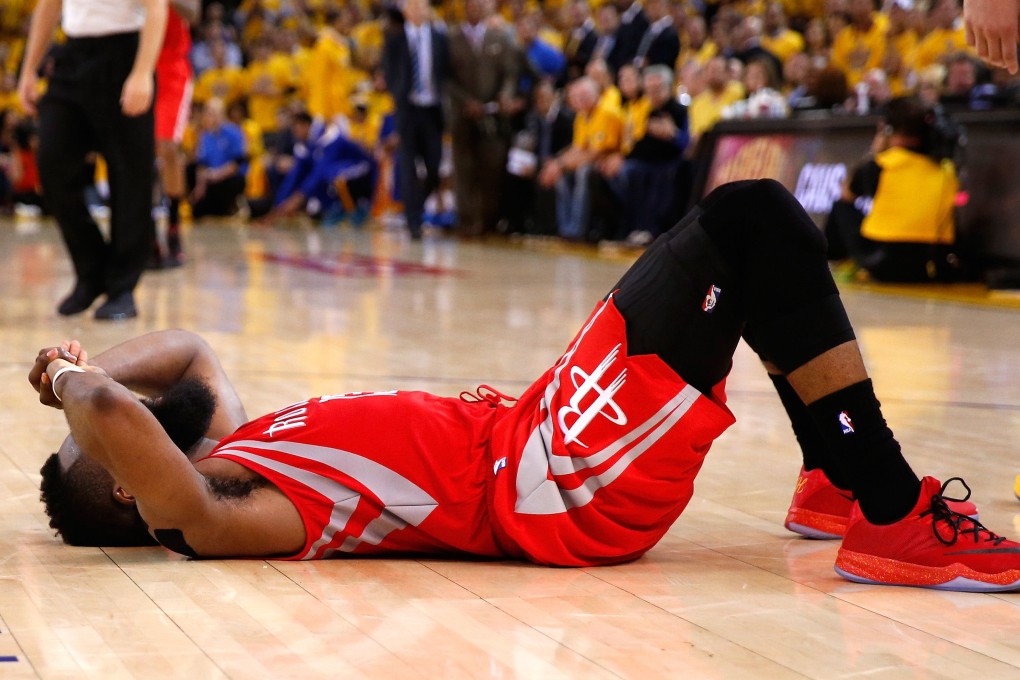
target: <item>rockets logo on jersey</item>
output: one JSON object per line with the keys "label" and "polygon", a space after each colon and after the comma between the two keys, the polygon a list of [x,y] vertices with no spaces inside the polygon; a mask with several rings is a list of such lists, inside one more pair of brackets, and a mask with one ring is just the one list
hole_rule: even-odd
{"label": "rockets logo on jersey", "polygon": [[[599,383],[617,358],[621,347],[618,343],[595,369],[589,375],[580,366],[571,366],[570,371],[570,378],[576,390],[569,400],[569,404],[558,410],[558,421],[566,444],[577,443],[583,447],[588,448],[579,438],[587,426],[597,417],[601,416],[613,423],[622,426],[627,424],[628,419],[613,398],[626,382],[626,371],[625,367],[605,388]],[[571,415],[575,417],[568,427],[567,420]],[[594,394],[594,399],[589,401],[588,396]]]}
{"label": "rockets logo on jersey", "polygon": [[[604,305],[592,318],[557,364],[542,398],[545,417],[532,431],[524,446],[517,471],[515,512],[525,515],[552,515],[590,504],[599,489],[609,486],[639,457],[654,446],[692,407],[700,395],[694,387],[685,386],[635,423],[626,413],[627,394],[632,399],[642,399],[644,395],[630,394],[625,391],[627,371],[622,358],[623,346],[617,343],[600,360],[579,352],[589,331],[605,309]],[[562,437],[562,445],[557,441],[556,430]]]}

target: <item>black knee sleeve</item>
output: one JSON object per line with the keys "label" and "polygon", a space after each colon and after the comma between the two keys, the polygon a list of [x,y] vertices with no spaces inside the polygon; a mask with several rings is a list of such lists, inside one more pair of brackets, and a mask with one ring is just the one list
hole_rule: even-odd
{"label": "black knee sleeve", "polygon": [[744,338],[763,360],[769,361],[787,374],[828,350],[856,338],[838,293],[813,300],[785,313],[757,323],[749,323],[745,329]]}
{"label": "black knee sleeve", "polygon": [[826,238],[793,196],[774,179],[731,183],[713,191],[701,204],[700,224],[737,275],[742,294],[746,324],[744,337],[762,358],[775,364],[786,373],[824,352],[855,337],[828,267]]}
{"label": "black knee sleeve", "polygon": [[730,369],[733,353],[742,333],[744,325],[738,287],[735,283],[735,274],[697,221],[700,212],[696,209],[679,224],[658,239],[626,273],[615,288],[614,301],[626,324],[629,354],[656,354],[690,385],[705,393],[726,376]]}

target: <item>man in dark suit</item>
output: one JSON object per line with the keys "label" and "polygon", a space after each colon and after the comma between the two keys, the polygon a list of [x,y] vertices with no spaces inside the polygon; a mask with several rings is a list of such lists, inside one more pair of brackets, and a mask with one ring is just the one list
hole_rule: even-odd
{"label": "man in dark suit", "polygon": [[451,79],[449,88],[453,158],[458,216],[458,232],[464,236],[478,236],[495,230],[499,215],[500,189],[503,183],[510,139],[509,117],[517,110],[514,94],[518,91],[519,61],[516,44],[507,29],[490,25],[493,12],[491,0],[464,0],[465,21],[452,30],[450,36]]}
{"label": "man in dark suit", "polygon": [[619,12],[614,4],[607,3],[600,6],[597,11],[595,32],[596,40],[591,53],[585,63],[586,68],[591,61],[604,61],[614,75],[622,64],[628,63],[628,58],[618,39],[620,24]]}
{"label": "man in dark suit", "polygon": [[636,56],[642,39],[649,26],[649,22],[640,2],[636,0],[614,0],[620,15],[620,23],[615,36],[621,64],[626,63],[631,63]]}
{"label": "man in dark suit", "polygon": [[633,62],[637,67],[642,69],[648,66],[657,65],[665,66],[671,69],[674,67],[680,51],[680,40],[670,12],[669,0],[647,0],[645,4],[645,11],[650,24],[641,39]]}
{"label": "man in dark suit", "polygon": [[508,231],[556,235],[555,191],[538,185],[537,172],[548,160],[570,146],[573,135],[574,113],[561,103],[555,85],[546,79],[537,82],[532,93],[533,105],[524,118],[524,129],[518,133],[509,157],[507,179],[504,191],[503,209]]}
{"label": "man in dark suit", "polygon": [[[400,139],[398,162],[399,184],[409,231],[413,239],[420,238],[424,201],[439,186],[443,128],[442,98],[450,70],[448,37],[430,22],[430,8],[427,0],[406,0],[403,7],[403,24],[395,20],[386,36],[383,58],[385,80],[396,105],[397,131]],[[424,183],[419,179],[417,171],[419,158],[427,171]]]}
{"label": "man in dark suit", "polygon": [[591,15],[587,0],[573,0],[566,9],[569,27],[569,36],[564,51],[567,61],[567,82],[571,81],[581,76],[595,49],[598,38],[595,22]]}

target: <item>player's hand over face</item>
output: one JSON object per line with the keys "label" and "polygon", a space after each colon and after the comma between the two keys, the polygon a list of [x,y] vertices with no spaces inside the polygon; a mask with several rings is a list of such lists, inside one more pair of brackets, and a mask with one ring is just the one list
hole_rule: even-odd
{"label": "player's hand over face", "polygon": [[993,66],[1005,68],[1012,74],[1017,73],[1018,67],[1017,51],[1018,29],[1018,14],[1020,14],[1020,0],[964,0],[964,19],[967,43],[976,49],[979,56]]}
{"label": "player's hand over face", "polygon": [[53,393],[49,377],[46,370],[51,363],[59,359],[93,372],[106,373],[102,368],[88,365],[88,353],[77,340],[63,342],[58,346],[44,348],[39,351],[29,375],[29,382],[39,395],[40,403],[49,406],[60,409],[61,405]]}

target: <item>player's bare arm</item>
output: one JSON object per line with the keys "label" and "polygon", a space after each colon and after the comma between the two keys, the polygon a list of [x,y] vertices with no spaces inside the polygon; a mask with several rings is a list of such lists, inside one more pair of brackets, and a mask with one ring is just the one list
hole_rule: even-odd
{"label": "player's bare arm", "polygon": [[158,396],[177,383],[189,379],[200,379],[210,388],[217,403],[207,437],[220,440],[248,420],[241,401],[212,348],[198,335],[184,330],[168,330],[150,333],[127,341],[105,351],[92,359],[77,340],[66,341],[60,345],[41,349],[29,376],[30,383],[39,394],[41,403],[59,408],[61,404],[54,396],[46,377],[45,368],[52,359],[59,358],[89,369],[102,369],[109,377],[133,391],[146,396]]}
{"label": "player's bare arm", "polygon": [[209,473],[222,478],[246,474],[238,465],[236,470],[221,460],[214,466],[192,465],[181,450],[174,445],[158,422],[127,388],[98,371],[89,371],[61,358],[52,358],[47,365],[46,373],[55,395],[60,399],[72,434],[82,451],[104,467],[121,488],[123,498],[134,501],[151,534],[163,543],[184,554],[207,557],[276,555],[294,553],[304,544],[304,529],[299,516],[283,495],[272,488],[263,488],[244,499],[221,498],[214,493],[206,477]]}
{"label": "player's bare arm", "polygon": [[133,390],[149,396],[159,395],[175,384],[187,379],[199,379],[210,388],[216,400],[216,408],[207,436],[214,439],[219,439],[231,433],[248,419],[241,400],[225,372],[216,354],[206,341],[196,334],[182,330],[169,330],[151,333],[129,340],[98,355],[92,363],[106,370],[113,379]]}

